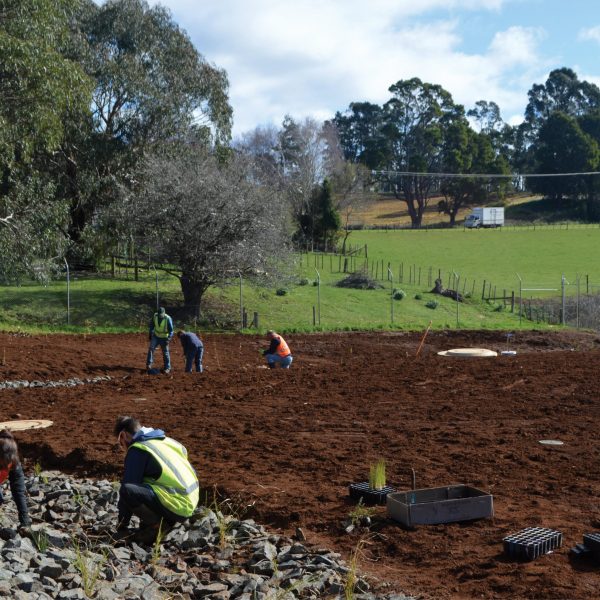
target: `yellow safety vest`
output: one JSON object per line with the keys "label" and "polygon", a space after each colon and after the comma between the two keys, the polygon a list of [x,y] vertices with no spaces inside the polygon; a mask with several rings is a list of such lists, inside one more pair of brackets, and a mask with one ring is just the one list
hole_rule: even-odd
{"label": "yellow safety vest", "polygon": [[145,477],[143,481],[153,489],[162,505],[174,514],[185,517],[191,516],[199,501],[199,483],[196,475],[187,457],[187,451],[178,441],[169,438],[136,442],[130,446],[135,447],[148,452],[157,460],[161,467],[162,473],[158,480]]}
{"label": "yellow safety vest", "polygon": [[158,313],[155,313],[153,318],[154,326],[154,335],[159,338],[169,338],[168,325],[168,316],[165,314],[164,318],[163,318],[161,323],[159,325],[158,318]]}

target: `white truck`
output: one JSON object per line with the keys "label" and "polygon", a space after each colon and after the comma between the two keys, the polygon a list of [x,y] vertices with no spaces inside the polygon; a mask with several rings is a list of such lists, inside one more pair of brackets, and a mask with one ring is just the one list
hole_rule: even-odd
{"label": "white truck", "polygon": [[478,228],[482,227],[487,228],[492,228],[504,226],[504,207],[475,207],[465,220],[464,225],[467,228]]}

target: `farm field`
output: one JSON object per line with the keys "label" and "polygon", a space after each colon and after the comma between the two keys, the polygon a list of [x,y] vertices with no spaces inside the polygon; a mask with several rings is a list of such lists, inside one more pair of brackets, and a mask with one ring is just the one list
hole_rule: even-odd
{"label": "farm field", "polygon": [[[507,338],[503,332],[431,332],[418,359],[414,357],[422,334],[400,332],[288,335],[296,359],[290,371],[264,369],[257,349],[265,345],[263,338],[235,335],[206,335],[206,371],[201,377],[181,372],[182,355],[175,343],[173,350],[174,372],[169,376],[150,376],[143,373],[147,340],[145,334],[66,336],[0,335],[3,356],[0,380],[53,380],[110,374],[111,381],[70,388],[0,389],[3,419],[53,419],[53,428],[19,433],[18,439],[29,470],[35,462],[84,475],[119,477],[123,458],[110,435],[117,414],[134,414],[146,425],[160,427],[186,445],[204,487],[216,485],[263,523],[291,534],[300,525],[310,545],[340,550],[346,557],[364,539],[360,568],[376,581],[376,589],[396,589],[425,598],[594,598],[600,585],[600,571],[594,563],[571,561],[567,553],[587,532],[600,530],[600,452],[598,443],[600,336],[566,331],[556,332],[518,331],[511,345],[517,356],[470,360],[439,357],[436,351],[467,346],[504,350]],[[466,482],[494,495],[495,519],[406,530],[386,518],[384,508],[378,508],[370,529],[346,534],[343,525],[354,505],[348,499],[347,484],[367,480],[369,466],[381,457],[387,461],[388,483],[401,490],[409,489],[414,468],[418,487],[434,487]],[[562,530],[565,540],[562,549],[529,563],[519,563],[502,556],[502,537],[533,525]],[[542,447],[540,439],[560,439],[561,447]]]}
{"label": "farm field", "polygon": [[567,293],[574,293],[577,276],[581,277],[582,290],[586,290],[586,275],[595,287],[593,291],[600,289],[600,266],[595,258],[600,244],[600,226],[562,225],[562,228],[549,226],[544,227],[467,230],[461,228],[453,230],[364,230],[352,232],[350,239],[352,244],[359,245],[367,244],[369,259],[389,261],[396,272],[400,263],[404,263],[404,274],[412,264],[422,268],[425,273],[430,266],[436,273],[439,269],[445,274],[454,272],[470,281],[476,279],[481,286],[484,280],[491,282],[500,289],[519,290],[518,274],[522,277],[524,287],[546,287],[559,288],[563,273],[570,284]]}

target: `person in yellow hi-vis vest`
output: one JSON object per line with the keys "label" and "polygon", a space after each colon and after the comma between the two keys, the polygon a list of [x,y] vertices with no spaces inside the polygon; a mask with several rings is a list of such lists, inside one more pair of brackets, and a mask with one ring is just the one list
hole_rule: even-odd
{"label": "person in yellow hi-vis vest", "polygon": [[150,372],[153,362],[154,352],[158,346],[162,347],[164,367],[164,373],[169,374],[171,370],[169,344],[174,335],[174,331],[172,319],[166,312],[164,307],[160,307],[151,320],[149,324],[149,347],[146,362],[146,370]]}
{"label": "person in yellow hi-vis vest", "polygon": [[[183,521],[192,515],[199,501],[199,485],[196,473],[188,459],[185,447],[175,440],[166,436],[163,430],[143,427],[137,419],[127,416],[122,416],[117,419],[114,431],[121,449],[126,452],[123,477],[119,491],[117,537],[122,538],[131,535],[137,542],[152,544],[159,532],[164,533],[169,530],[177,523]],[[132,515],[138,516],[141,522],[140,529],[132,532],[128,529]]]}

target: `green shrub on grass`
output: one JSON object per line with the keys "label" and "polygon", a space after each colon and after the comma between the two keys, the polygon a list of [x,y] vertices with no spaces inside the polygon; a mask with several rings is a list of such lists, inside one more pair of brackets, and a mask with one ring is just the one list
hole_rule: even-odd
{"label": "green shrub on grass", "polygon": [[414,299],[416,300],[420,300],[422,299],[422,295],[420,293],[416,293],[418,294],[415,294]]}
{"label": "green shrub on grass", "polygon": [[276,295],[279,296],[284,296],[288,293],[287,289],[283,288],[278,288],[276,291]]}
{"label": "green shrub on grass", "polygon": [[431,309],[434,310],[439,306],[439,303],[435,300],[429,300],[425,305],[426,307]]}
{"label": "green shrub on grass", "polygon": [[393,298],[396,300],[401,300],[405,298],[406,297],[406,293],[404,290],[400,289],[395,289],[393,292]]}

